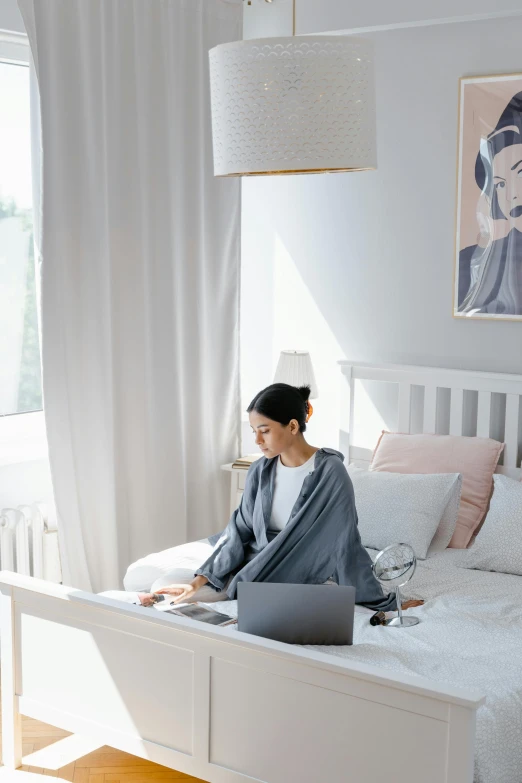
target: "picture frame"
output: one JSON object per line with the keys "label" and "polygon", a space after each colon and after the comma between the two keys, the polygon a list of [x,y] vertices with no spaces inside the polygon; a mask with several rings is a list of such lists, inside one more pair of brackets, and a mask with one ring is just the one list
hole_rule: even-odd
{"label": "picture frame", "polygon": [[460,79],[459,92],[457,174],[453,315],[457,318],[466,318],[522,321],[522,73],[465,77]]}

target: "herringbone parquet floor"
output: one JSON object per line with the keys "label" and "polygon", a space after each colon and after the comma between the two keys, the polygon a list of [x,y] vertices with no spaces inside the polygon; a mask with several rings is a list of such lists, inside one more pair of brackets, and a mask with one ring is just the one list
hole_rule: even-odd
{"label": "herringbone parquet floor", "polygon": [[[30,718],[23,718],[23,748],[24,766],[20,769],[34,774],[22,776],[12,772],[12,783],[33,783],[43,783],[51,777],[76,783],[166,783],[170,781],[201,783],[198,779],[114,749],[106,746],[99,747],[93,742],[44,724]],[[5,775],[0,775],[0,781],[6,781]]]}

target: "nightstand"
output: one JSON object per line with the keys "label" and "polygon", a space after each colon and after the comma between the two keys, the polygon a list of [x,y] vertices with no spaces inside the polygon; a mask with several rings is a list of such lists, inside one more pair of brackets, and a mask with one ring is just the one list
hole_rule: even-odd
{"label": "nightstand", "polygon": [[220,469],[230,473],[230,516],[235,511],[239,504],[242,496],[245,485],[246,477],[248,470],[232,467],[232,463],[224,465]]}

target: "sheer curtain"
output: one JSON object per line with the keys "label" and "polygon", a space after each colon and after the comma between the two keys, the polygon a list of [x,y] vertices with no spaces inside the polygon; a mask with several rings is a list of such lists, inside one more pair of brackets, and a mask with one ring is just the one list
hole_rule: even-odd
{"label": "sheer curtain", "polygon": [[216,0],[18,0],[29,36],[39,84],[42,131],[42,319],[44,400],[52,475],[60,528],[64,578],[71,585],[97,591],[117,587],[128,564],[143,554],[209,535],[227,522],[227,484],[218,467],[236,454],[239,430],[238,330],[240,205],[239,181],[213,178],[207,50],[216,44],[241,38],[241,6]]}

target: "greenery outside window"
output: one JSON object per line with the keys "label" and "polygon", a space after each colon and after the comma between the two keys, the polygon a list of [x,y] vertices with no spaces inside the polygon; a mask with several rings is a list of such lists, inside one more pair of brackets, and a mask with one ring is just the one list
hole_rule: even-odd
{"label": "greenery outside window", "polygon": [[0,416],[42,410],[41,362],[38,323],[33,232],[31,157],[30,98],[29,68],[27,63],[3,60],[0,55]]}

